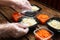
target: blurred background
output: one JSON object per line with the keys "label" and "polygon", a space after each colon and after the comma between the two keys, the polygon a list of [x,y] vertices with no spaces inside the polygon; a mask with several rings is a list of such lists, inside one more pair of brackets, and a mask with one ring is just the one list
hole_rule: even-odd
{"label": "blurred background", "polygon": [[43,4],[45,4],[45,5],[54,9],[58,9],[56,10],[60,11],[60,0],[33,0]]}

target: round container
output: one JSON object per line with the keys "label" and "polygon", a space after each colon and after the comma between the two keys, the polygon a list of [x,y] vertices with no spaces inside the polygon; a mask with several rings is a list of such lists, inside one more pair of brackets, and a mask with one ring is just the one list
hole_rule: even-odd
{"label": "round container", "polygon": [[[36,40],[51,40],[51,38],[54,34],[52,31],[44,27],[42,27],[40,28],[35,30],[34,33],[34,34],[36,38]],[[51,36],[47,37],[48,38],[43,38],[41,37],[37,34],[35,33],[39,30],[42,30],[40,29],[44,29],[47,30],[50,34],[51,32]]]}

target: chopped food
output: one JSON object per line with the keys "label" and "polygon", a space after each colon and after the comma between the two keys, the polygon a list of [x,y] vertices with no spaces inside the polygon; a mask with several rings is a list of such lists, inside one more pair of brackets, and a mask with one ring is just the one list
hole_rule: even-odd
{"label": "chopped food", "polygon": [[49,25],[54,28],[56,29],[60,29],[60,22],[56,20],[50,20],[52,21],[48,22],[48,26]]}
{"label": "chopped food", "polygon": [[44,29],[39,29],[41,30],[36,31],[36,33],[39,37],[43,38],[47,38],[51,36],[52,35],[48,30]]}
{"label": "chopped food", "polygon": [[36,6],[32,6],[32,11],[36,11],[40,9]]}
{"label": "chopped food", "polygon": [[23,25],[32,26],[38,23],[36,21],[34,18],[30,17],[25,17],[27,18],[23,18],[21,22]]}
{"label": "chopped food", "polygon": [[45,23],[49,18],[49,16],[44,14],[39,14],[38,16],[37,14],[37,18],[42,24],[46,24]]}
{"label": "chopped food", "polygon": [[17,23],[18,19],[20,19],[23,15],[20,13],[17,12],[13,13],[12,17],[14,21],[16,21]]}

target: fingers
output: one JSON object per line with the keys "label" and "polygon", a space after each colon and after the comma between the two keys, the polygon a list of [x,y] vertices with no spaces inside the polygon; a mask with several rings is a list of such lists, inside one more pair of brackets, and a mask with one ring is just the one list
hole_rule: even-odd
{"label": "fingers", "polygon": [[26,2],[26,3],[31,10],[32,7],[29,1]]}
{"label": "fingers", "polygon": [[[21,31],[22,32],[27,33],[29,30],[29,28],[25,27],[27,26],[22,25],[19,23],[14,23],[14,25],[13,25],[16,29]],[[16,24],[16,25],[15,26],[15,24]]]}
{"label": "fingers", "polygon": [[23,36],[28,33],[29,29],[27,27],[26,29],[20,28],[20,31],[15,31],[17,32],[13,33],[13,35],[10,35],[15,38]]}
{"label": "fingers", "polygon": [[25,34],[27,34],[29,32],[29,28],[25,28],[27,29],[24,29]]}
{"label": "fingers", "polygon": [[[28,33],[29,29],[30,28],[23,28],[24,26],[19,23],[10,23],[6,24],[1,24],[8,27],[3,28],[6,30],[2,30],[7,34],[5,35],[10,35],[10,36],[15,38],[20,37]],[[0,28],[0,30],[1,30],[1,29]]]}
{"label": "fingers", "polygon": [[26,26],[19,23],[16,24],[16,25],[21,28],[28,28]]}
{"label": "fingers", "polygon": [[30,29],[25,26],[18,23],[17,26],[18,24],[18,28],[20,28],[20,31],[26,33],[24,34],[28,33],[29,30]]}
{"label": "fingers", "polygon": [[23,32],[28,33],[29,29],[30,28],[27,28],[23,30],[25,31]]}
{"label": "fingers", "polygon": [[31,10],[31,8],[32,8],[30,3],[28,2],[30,1],[25,1],[27,2],[23,2],[22,8],[26,9]]}
{"label": "fingers", "polygon": [[17,7],[18,7],[22,9],[26,9],[31,10],[31,6],[28,0],[17,0],[13,2],[15,3],[13,4]]}
{"label": "fingers", "polygon": [[29,30],[29,28],[24,28],[26,29],[20,28],[20,32],[22,32],[26,34]]}
{"label": "fingers", "polygon": [[[30,28],[21,28],[21,25],[18,26],[17,24],[19,23],[14,23],[14,25],[13,25],[16,31],[14,32],[13,33],[14,29],[12,32],[13,35],[10,36],[17,38],[18,37],[20,37],[28,33],[29,29]],[[20,26],[20,27],[19,28],[19,26]]]}

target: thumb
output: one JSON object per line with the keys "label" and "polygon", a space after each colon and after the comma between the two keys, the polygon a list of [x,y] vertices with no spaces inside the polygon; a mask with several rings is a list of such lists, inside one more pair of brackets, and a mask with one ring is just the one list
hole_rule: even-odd
{"label": "thumb", "polygon": [[18,27],[25,28],[29,27],[26,25],[20,24],[22,23],[17,23]]}

